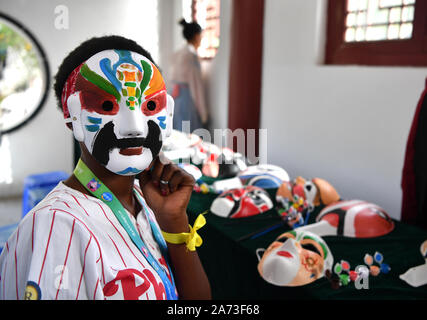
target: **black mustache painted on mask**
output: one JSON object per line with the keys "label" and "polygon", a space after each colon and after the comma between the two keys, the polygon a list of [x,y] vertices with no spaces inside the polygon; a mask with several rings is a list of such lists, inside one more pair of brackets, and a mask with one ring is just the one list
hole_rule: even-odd
{"label": "black mustache painted on mask", "polygon": [[108,164],[110,157],[110,152],[115,148],[123,149],[125,148],[140,147],[149,148],[154,159],[160,152],[162,145],[160,128],[154,121],[150,120],[148,122],[148,135],[144,138],[126,138],[118,139],[114,132],[114,126],[113,122],[108,122],[97,134],[94,139],[92,155],[104,166]]}

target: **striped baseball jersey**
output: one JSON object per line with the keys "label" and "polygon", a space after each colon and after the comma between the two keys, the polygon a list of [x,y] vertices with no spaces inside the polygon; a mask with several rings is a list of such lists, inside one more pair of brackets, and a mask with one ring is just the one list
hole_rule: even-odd
{"label": "striped baseball jersey", "polygon": [[[17,229],[8,240],[0,257],[0,299],[122,299],[166,299],[165,287],[157,273],[134,244],[109,207],[95,197],[89,196],[71,188],[60,182],[46,197],[23,218]],[[135,217],[128,212],[129,217],[154,257],[170,277],[165,258],[153,236],[149,222],[143,210]],[[154,213],[148,210],[154,221]]]}

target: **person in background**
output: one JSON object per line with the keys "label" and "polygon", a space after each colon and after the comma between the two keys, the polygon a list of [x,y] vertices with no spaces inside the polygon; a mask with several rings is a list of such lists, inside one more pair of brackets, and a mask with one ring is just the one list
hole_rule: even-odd
{"label": "person in background", "polygon": [[173,54],[171,62],[170,79],[172,86],[172,90],[171,94],[175,101],[175,108],[173,124],[175,130],[183,131],[183,121],[190,121],[190,131],[206,126],[208,121],[208,111],[206,103],[201,71],[201,67],[197,52],[201,42],[202,29],[198,23],[194,22],[188,23],[183,18],[179,23],[183,28],[183,36],[187,42],[185,46]]}

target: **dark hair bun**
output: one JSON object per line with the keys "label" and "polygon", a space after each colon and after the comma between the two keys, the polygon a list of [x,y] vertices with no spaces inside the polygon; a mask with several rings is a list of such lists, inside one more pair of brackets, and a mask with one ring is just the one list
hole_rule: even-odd
{"label": "dark hair bun", "polygon": [[187,41],[191,41],[194,37],[196,34],[201,33],[202,29],[200,25],[196,22],[187,23],[183,17],[179,22],[179,24],[183,26],[183,36]]}

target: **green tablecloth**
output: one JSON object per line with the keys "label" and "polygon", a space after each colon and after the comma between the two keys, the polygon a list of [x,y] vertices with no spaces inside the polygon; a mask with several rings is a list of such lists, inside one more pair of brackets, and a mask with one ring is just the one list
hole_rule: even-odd
{"label": "green tablecloth", "polygon": [[[282,287],[271,285],[261,278],[257,270],[258,260],[255,253],[256,248],[266,248],[273,242],[276,237],[291,228],[283,226],[255,239],[236,241],[243,236],[279,221],[278,215],[275,210],[271,210],[261,215],[238,219],[228,219],[219,217],[209,212],[205,216],[208,224],[198,231],[203,239],[203,245],[197,249],[211,285],[214,299],[366,299],[427,299],[427,285],[416,288],[410,286],[398,277],[409,268],[425,263],[419,250],[421,243],[427,239],[427,231],[422,229],[395,221],[395,229],[387,235],[381,237],[369,239],[359,239],[334,236],[324,237],[334,256],[334,263],[345,260],[349,262],[353,271],[356,265],[363,264],[363,259],[366,253],[373,255],[377,250],[384,255],[384,262],[390,265],[391,271],[387,274],[381,274],[376,277],[369,276],[369,289],[356,289],[353,282],[336,290],[331,288],[329,281],[324,277],[310,284],[299,287]],[[198,214],[208,209],[217,195],[197,193],[193,192],[188,209],[189,219],[193,223]],[[314,222],[316,214],[322,209],[317,207],[310,217],[309,223]],[[274,200],[276,189],[268,190]]]}

